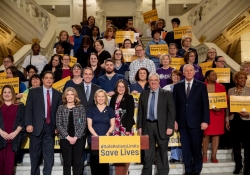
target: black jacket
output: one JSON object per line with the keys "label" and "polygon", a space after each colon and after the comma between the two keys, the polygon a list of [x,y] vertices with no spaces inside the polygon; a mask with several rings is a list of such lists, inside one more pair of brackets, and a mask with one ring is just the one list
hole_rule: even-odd
{"label": "black jacket", "polygon": [[82,47],[79,47],[75,56],[76,58],[77,56],[77,63],[81,64],[82,68],[88,67],[87,66],[88,62],[90,54],[90,53],[95,52],[95,49],[91,46],[87,49],[87,53],[86,51],[85,53]]}
{"label": "black jacket", "polygon": [[[120,104],[119,108],[123,109],[121,110],[126,110],[126,111],[121,119],[122,126],[126,128],[126,132],[130,132],[132,128],[132,127],[135,123],[134,118],[134,101],[133,96],[128,94],[124,94],[124,95],[121,101],[120,100]],[[112,107],[115,111],[115,106],[117,98],[117,95],[113,95],[110,102],[110,107]]]}
{"label": "black jacket", "polygon": [[[24,104],[20,103],[22,104],[19,104],[18,109],[14,123],[13,130],[14,131],[16,130],[18,126],[22,127],[22,129],[18,134],[12,141],[12,151],[17,152],[24,142],[26,137],[26,133],[24,123],[24,114],[25,110],[24,108]],[[0,150],[5,147],[6,147],[7,143],[5,139],[2,139],[4,138],[0,136]],[[5,130],[4,127],[3,118],[1,110],[0,111],[0,127],[3,131]]]}

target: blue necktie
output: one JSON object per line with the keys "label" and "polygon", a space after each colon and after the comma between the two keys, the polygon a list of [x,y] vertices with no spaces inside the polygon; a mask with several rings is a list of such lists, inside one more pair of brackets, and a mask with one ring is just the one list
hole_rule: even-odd
{"label": "blue necktie", "polygon": [[153,90],[150,103],[149,115],[149,119],[152,121],[156,120],[155,119],[154,113],[155,99],[155,93]]}
{"label": "blue necktie", "polygon": [[88,102],[89,100],[89,94],[90,96],[89,90],[89,86],[86,86],[86,98]]}

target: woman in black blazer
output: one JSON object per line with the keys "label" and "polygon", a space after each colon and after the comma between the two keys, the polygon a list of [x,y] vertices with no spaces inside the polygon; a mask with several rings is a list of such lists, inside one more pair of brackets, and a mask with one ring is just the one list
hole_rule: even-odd
{"label": "woman in black blazer", "polygon": [[[110,103],[110,107],[112,107],[115,111],[115,128],[113,132],[114,137],[115,136],[129,136],[134,135],[133,129],[132,128],[135,123],[134,118],[134,101],[133,96],[128,94],[128,86],[125,80],[119,80],[116,85],[115,90],[115,95],[112,96]],[[124,166],[128,175],[128,171],[129,165],[127,162]]]}

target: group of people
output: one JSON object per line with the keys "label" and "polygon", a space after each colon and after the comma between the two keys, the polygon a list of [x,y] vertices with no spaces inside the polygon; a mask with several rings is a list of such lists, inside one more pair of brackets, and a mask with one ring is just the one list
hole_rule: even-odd
{"label": "group of people", "polygon": [[[149,135],[149,149],[143,152],[143,164],[142,175],[152,175],[152,166],[155,156],[156,143],[158,148],[157,163],[158,175],[169,174],[168,147],[168,142],[174,131],[179,131],[181,136],[181,147],[176,147],[171,149],[170,163],[179,162],[181,158],[185,166],[185,175],[199,175],[202,169],[202,164],[208,161],[207,153],[210,135],[212,139],[212,149],[211,162],[218,163],[216,155],[220,135],[224,135],[224,128],[230,130],[233,147],[235,166],[234,174],[238,174],[243,167],[241,153],[241,142],[244,147],[244,175],[249,175],[250,155],[250,139],[248,134],[250,123],[249,113],[242,111],[231,113],[229,109],[209,109],[208,93],[227,92],[228,100],[231,95],[242,96],[250,96],[250,88],[246,86],[247,77],[250,73],[250,62],[242,63],[241,70],[231,77],[230,83],[224,84],[217,83],[217,76],[214,70],[208,70],[203,77],[201,68],[197,65],[198,61],[197,51],[191,47],[192,38],[185,36],[180,40],[173,40],[173,33],[169,32],[165,38],[166,42],[160,38],[165,22],[162,18],[156,22],[156,26],[151,33],[152,40],[145,49],[140,40],[135,46],[127,38],[122,45],[125,49],[134,47],[137,59],[128,64],[124,60],[123,53],[114,42],[115,27],[110,23],[103,35],[103,39],[99,39],[100,35],[99,28],[94,25],[94,17],[90,16],[88,20],[88,26],[72,25],[74,36],[70,37],[66,31],[59,32],[59,42],[55,43],[54,50],[55,54],[49,62],[44,56],[40,55],[40,45],[36,43],[32,45],[32,54],[26,57],[22,66],[25,72],[20,72],[14,65],[14,60],[12,56],[7,56],[3,61],[7,78],[19,77],[20,83],[19,93],[16,94],[13,87],[6,84],[2,89],[0,100],[0,174],[11,175],[13,170],[15,155],[19,151],[28,132],[30,139],[29,149],[31,164],[31,175],[37,175],[41,173],[39,168],[41,156],[44,160],[43,174],[51,174],[54,160],[54,138],[57,133],[60,139],[60,147],[63,159],[63,170],[65,175],[71,174],[71,166],[73,166],[73,174],[82,174],[84,170],[85,145],[86,141],[91,149],[92,136],[134,136],[133,124],[136,124],[139,135]],[[99,155],[96,150],[90,150],[90,166],[92,175],[109,174],[109,164],[99,163]],[[213,62],[213,68],[224,68],[226,62],[223,56],[217,56],[216,49],[212,48],[207,53],[206,62]],[[149,44],[167,43],[169,48],[169,54],[155,55],[150,55]],[[51,87],[54,83],[69,76],[72,77],[65,85],[62,93]],[[178,70],[170,66],[172,58],[184,58],[185,64]],[[140,94],[137,119],[134,121],[134,102],[133,95]],[[138,33],[142,34],[129,20],[127,26],[128,30],[134,30]],[[74,54],[77,58],[77,62],[70,68],[70,59]],[[180,20],[175,17],[172,21],[173,28],[180,25]],[[124,162],[125,173],[129,175],[129,164]],[[145,59],[145,53],[149,58]]]}

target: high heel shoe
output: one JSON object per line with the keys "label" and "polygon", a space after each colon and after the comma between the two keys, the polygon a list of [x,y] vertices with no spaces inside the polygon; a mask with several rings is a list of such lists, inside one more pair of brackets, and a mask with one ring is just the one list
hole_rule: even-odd
{"label": "high heel shoe", "polygon": [[240,174],[240,170],[241,172],[243,165],[242,167],[242,163],[238,164],[235,165],[235,169],[233,173],[234,174]]}
{"label": "high heel shoe", "polygon": [[218,159],[215,159],[211,158],[211,162],[214,163],[218,163]]}
{"label": "high heel shoe", "polygon": [[202,160],[203,163],[206,163],[208,159],[206,158],[208,157],[204,157]]}

